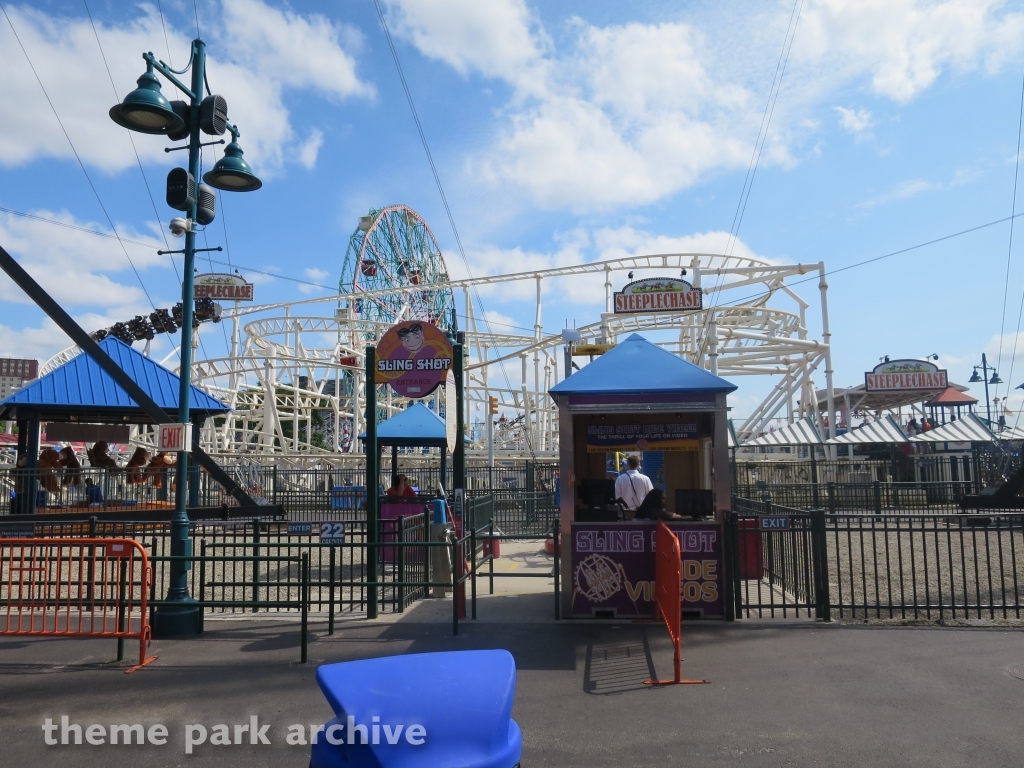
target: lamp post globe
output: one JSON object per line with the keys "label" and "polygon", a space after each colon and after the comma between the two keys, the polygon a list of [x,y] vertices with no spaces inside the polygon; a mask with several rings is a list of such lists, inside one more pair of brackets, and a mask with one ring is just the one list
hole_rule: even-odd
{"label": "lamp post globe", "polygon": [[250,167],[243,157],[243,152],[237,141],[232,141],[225,149],[224,157],[219,160],[212,169],[203,176],[204,182],[212,187],[225,191],[241,192],[254,191],[262,188],[262,182],[253,173]]}
{"label": "lamp post globe", "polygon": [[185,122],[174,110],[170,103],[162,93],[159,81],[149,65],[146,72],[137,80],[138,87],[126,96],[122,103],[116,105],[109,110],[109,115],[114,122],[124,127],[137,132],[159,135],[176,132],[185,127]]}

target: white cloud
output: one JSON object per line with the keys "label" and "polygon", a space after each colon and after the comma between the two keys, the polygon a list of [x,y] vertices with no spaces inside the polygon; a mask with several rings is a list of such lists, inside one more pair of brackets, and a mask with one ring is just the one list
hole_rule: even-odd
{"label": "white cloud", "polygon": [[834,109],[838,112],[840,125],[843,129],[859,138],[875,124],[872,113],[866,109],[862,108],[858,110],[836,106]]}
{"label": "white cloud", "polygon": [[870,209],[891,202],[909,199],[925,192],[941,189],[944,185],[934,183],[919,179],[912,179],[901,182],[890,190],[880,195],[857,204],[857,208]]}
{"label": "white cloud", "polygon": [[[561,44],[556,48],[523,0],[390,0],[394,29],[427,56],[447,63],[459,72],[504,80],[514,91],[502,113],[505,121],[488,148],[469,159],[470,172],[498,187],[511,181],[542,206],[582,211],[653,202],[694,184],[716,171],[747,167],[790,9],[737,16],[731,8],[711,13],[704,27],[683,23],[596,25],[571,18]],[[806,138],[821,130],[812,118],[821,103],[839,90],[866,83],[875,94],[905,104],[947,71],[997,70],[1020,55],[1024,38],[1024,15],[995,0],[808,0],[800,20],[791,59],[759,164],[790,166],[804,153],[815,154],[821,143],[801,149]],[[865,138],[872,119],[869,111],[839,109],[843,127]]]}
{"label": "white cloud", "polygon": [[[142,312],[151,312],[152,308],[133,271],[133,264],[143,278],[154,302],[159,306],[168,306],[168,300],[180,293],[180,285],[171,273],[169,257],[156,255],[156,250],[165,246],[162,241],[126,227],[118,227],[119,234],[133,240],[149,243],[149,247],[124,242],[124,249],[116,239],[88,235],[76,230],[8,214],[0,214],[0,241],[53,298],[68,308],[101,307],[118,313],[117,320],[123,320]],[[81,222],[66,212],[33,211],[34,215],[112,235],[109,229],[93,222]],[[26,305],[32,302],[4,275],[0,282],[0,299]],[[150,272],[158,268],[164,273],[155,278]]]}
{"label": "white cloud", "polygon": [[[300,163],[316,161],[309,137],[303,151],[291,149],[300,144],[283,99],[286,90],[305,89],[332,100],[373,97],[374,89],[358,77],[352,52],[360,49],[359,33],[316,14],[303,15],[275,9],[258,0],[224,0],[215,7],[220,13],[209,32],[207,71],[211,86],[228,100],[230,120],[240,128],[247,157],[264,176],[280,169],[286,157],[294,154]],[[53,14],[23,6],[7,6],[7,13],[81,158],[88,164],[114,173],[136,163],[127,131],[114,124],[105,113],[116,101],[96,39],[97,33],[119,98],[124,97],[144,69],[141,53],[150,50],[179,68],[184,65],[191,38],[189,32],[168,26],[169,54],[157,9],[147,3],[137,7],[135,15],[110,26],[97,22],[95,35],[87,18]],[[73,158],[73,153],[8,23],[0,23],[0,68],[5,73],[4,97],[0,102],[0,164],[14,167],[42,157]],[[135,143],[144,161],[166,164],[172,161],[162,150],[168,144],[164,137],[135,136]],[[162,91],[171,99],[181,96],[165,81]]]}
{"label": "white cloud", "polygon": [[[318,283],[322,283],[331,274],[327,271],[314,267],[308,267],[303,270],[304,275],[311,281]],[[313,285],[297,284],[298,289],[303,293],[307,294],[320,293],[324,290]]]}
{"label": "white cloud", "polygon": [[323,143],[323,133],[317,129],[313,129],[308,139],[300,146],[298,155],[300,164],[308,170],[312,170],[314,168],[320,148]]}

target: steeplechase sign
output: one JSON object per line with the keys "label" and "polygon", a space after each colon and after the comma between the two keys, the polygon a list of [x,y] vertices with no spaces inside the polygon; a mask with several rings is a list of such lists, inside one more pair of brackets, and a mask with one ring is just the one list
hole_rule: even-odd
{"label": "steeplechase sign", "polygon": [[648,278],[632,282],[623,287],[622,291],[613,293],[615,313],[634,313],[676,311],[689,311],[702,309],[702,290],[684,280],[672,278]]}
{"label": "steeplechase sign", "polygon": [[906,359],[882,362],[870,372],[865,373],[865,390],[870,391],[940,390],[947,388],[948,384],[947,371],[939,369],[936,365],[926,361]]}
{"label": "steeplechase sign", "polygon": [[241,276],[225,273],[208,273],[194,276],[194,298],[208,298],[214,300],[254,301],[254,285],[247,282]]}

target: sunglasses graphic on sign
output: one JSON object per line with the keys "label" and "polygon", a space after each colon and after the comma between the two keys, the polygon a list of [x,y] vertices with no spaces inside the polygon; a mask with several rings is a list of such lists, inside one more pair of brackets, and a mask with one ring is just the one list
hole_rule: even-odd
{"label": "sunglasses graphic on sign", "polygon": [[389,384],[399,395],[412,398],[423,398],[430,394],[443,382],[452,365],[453,356],[451,342],[440,328],[426,321],[417,320],[399,323],[386,332],[377,346],[377,367],[374,381],[379,384]]}

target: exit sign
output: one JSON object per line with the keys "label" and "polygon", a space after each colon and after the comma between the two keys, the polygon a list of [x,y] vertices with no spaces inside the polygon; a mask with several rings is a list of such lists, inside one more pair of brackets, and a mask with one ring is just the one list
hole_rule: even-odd
{"label": "exit sign", "polygon": [[790,521],[788,516],[763,516],[759,518],[760,522],[760,529],[763,531],[782,530],[786,530],[790,528]]}
{"label": "exit sign", "polygon": [[157,434],[157,450],[169,452],[190,452],[192,441],[192,424],[171,423],[158,425]]}

